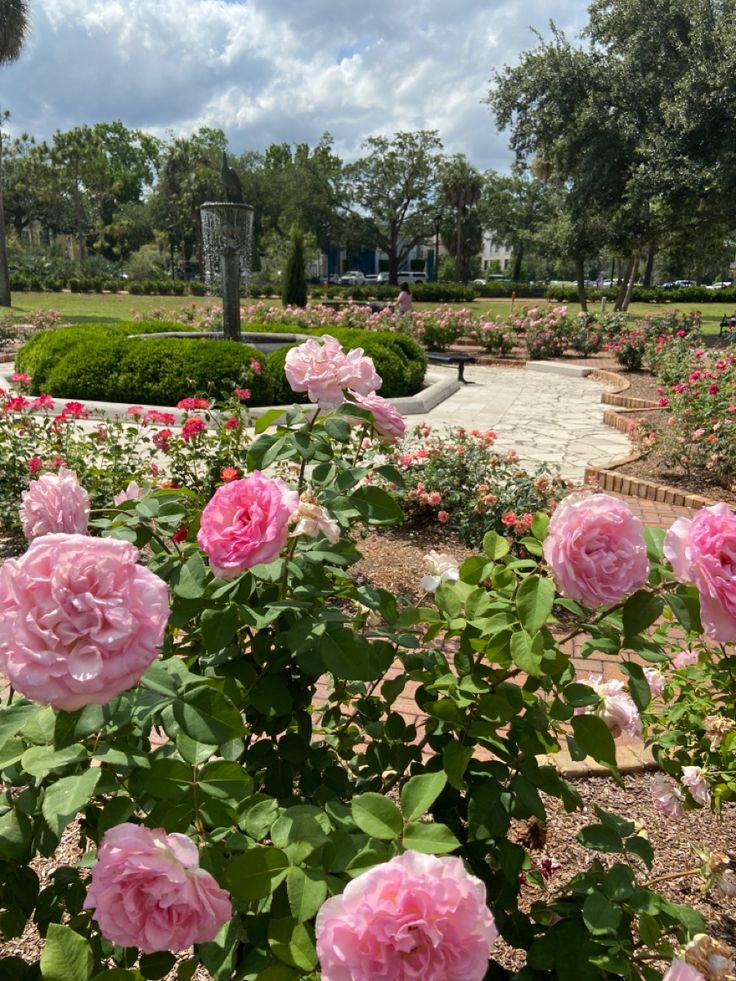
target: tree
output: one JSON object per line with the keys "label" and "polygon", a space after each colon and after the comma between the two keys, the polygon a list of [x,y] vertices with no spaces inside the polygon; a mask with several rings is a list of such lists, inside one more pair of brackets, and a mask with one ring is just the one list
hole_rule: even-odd
{"label": "tree", "polygon": [[[442,164],[440,179],[440,192],[442,200],[454,213],[455,229],[453,238],[457,280],[467,282],[466,241],[467,237],[463,231],[464,222],[469,210],[477,205],[480,199],[483,185],[482,176],[469,162],[463,154],[457,154]],[[480,226],[477,220],[474,225]],[[482,243],[482,232],[480,237]]]}
{"label": "tree", "polygon": [[439,173],[441,144],[437,131],[398,132],[391,140],[385,137],[371,137],[361,145],[366,155],[344,169],[347,207],[361,230],[364,243],[378,247],[388,255],[389,281],[396,285],[400,265],[418,243],[431,236],[433,228],[432,216],[437,206],[436,199]]}
{"label": "tree", "polygon": [[283,279],[282,288],[282,299],[285,306],[294,306],[305,307],[307,303],[307,293],[305,263],[304,238],[303,232],[295,226],[291,233],[290,248]]}
{"label": "tree", "polygon": [[[11,63],[19,57],[30,28],[29,16],[30,10],[29,0],[4,0],[0,6],[0,66]],[[3,194],[3,139],[2,124],[8,119],[8,113],[0,112],[0,305],[9,307],[11,303]]]}
{"label": "tree", "polygon": [[522,263],[525,258],[534,253],[547,251],[544,230],[554,214],[552,189],[543,181],[535,178],[520,168],[516,168],[511,175],[502,175],[490,170],[484,175],[483,190],[479,207],[484,227],[493,231],[494,237],[512,250],[513,259],[512,280],[521,279]]}

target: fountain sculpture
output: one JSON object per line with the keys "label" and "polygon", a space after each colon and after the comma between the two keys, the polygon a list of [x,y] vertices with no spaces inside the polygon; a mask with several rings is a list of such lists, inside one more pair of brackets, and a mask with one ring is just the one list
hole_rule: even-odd
{"label": "fountain sculpture", "polygon": [[250,255],[253,221],[253,207],[242,202],[242,192],[238,175],[228,163],[227,154],[223,152],[221,169],[225,191],[225,202],[204,202],[200,209],[202,226],[205,279],[210,285],[220,288],[223,305],[223,326],[225,339],[241,340],[240,321],[240,278],[246,279],[250,268]]}

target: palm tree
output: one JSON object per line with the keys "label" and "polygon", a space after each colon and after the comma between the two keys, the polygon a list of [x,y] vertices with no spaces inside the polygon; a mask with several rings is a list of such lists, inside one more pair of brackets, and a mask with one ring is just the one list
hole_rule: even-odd
{"label": "palm tree", "polygon": [[441,179],[441,194],[443,202],[451,208],[455,215],[456,273],[458,280],[462,279],[465,265],[464,260],[464,244],[463,223],[468,209],[475,206],[480,199],[483,185],[482,176],[469,162],[463,154],[457,154],[444,164]]}
{"label": "palm tree", "polygon": [[[30,29],[30,0],[0,0],[0,66],[14,62],[19,56]],[[11,303],[5,229],[5,221],[2,188],[2,132],[0,128],[0,305],[9,307]],[[0,127],[7,115],[0,113]]]}

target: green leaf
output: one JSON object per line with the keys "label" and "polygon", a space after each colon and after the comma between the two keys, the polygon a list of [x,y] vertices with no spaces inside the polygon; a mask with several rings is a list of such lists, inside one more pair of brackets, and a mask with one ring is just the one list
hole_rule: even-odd
{"label": "green leaf", "polygon": [[387,642],[371,642],[347,629],[326,632],[322,637],[315,640],[317,648],[322,657],[326,670],[340,680],[376,680],[382,677],[394,658],[393,648]]}
{"label": "green leaf", "polygon": [[622,662],[620,665],[622,672],[628,676],[629,680],[628,687],[632,697],[639,711],[643,711],[647,706],[651,699],[651,691],[641,666],[633,661],[631,662]]}
{"label": "green leaf", "polygon": [[448,827],[444,824],[416,822],[408,825],[401,840],[405,849],[412,849],[424,853],[441,855],[449,853],[460,847],[460,843]]}
{"label": "green leaf", "polygon": [[363,518],[373,524],[384,525],[398,524],[404,520],[404,515],[402,509],[393,497],[388,492],[373,486],[365,485],[356,489],[350,497],[350,501],[353,506]]}
{"label": "green leaf", "polygon": [[633,894],[635,887],[635,877],[633,871],[629,866],[622,863],[617,863],[606,873],[603,883],[603,889],[606,896],[613,901],[620,902],[629,899]]}
{"label": "green leaf", "polygon": [[171,952],[165,951],[161,951],[156,953],[142,955],[139,963],[140,971],[143,977],[152,981],[156,981],[163,978],[174,966],[176,962],[176,958]]}
{"label": "green leaf", "polygon": [[624,849],[622,838],[613,828],[603,825],[589,825],[580,829],[576,836],[577,840],[584,846],[593,850],[608,852],[620,852]]}
{"label": "green leaf", "polygon": [[7,740],[14,737],[32,717],[42,710],[38,705],[19,702],[10,706],[3,705],[0,709],[0,746],[4,745]]}
{"label": "green leaf", "polygon": [[667,602],[678,621],[687,632],[701,634],[703,630],[700,613],[700,599],[696,588],[680,587],[679,592],[667,594]]}
{"label": "green leaf", "polygon": [[626,840],[625,845],[626,851],[635,855],[643,861],[647,868],[651,869],[654,862],[654,850],[648,839],[640,836],[632,836]]}
{"label": "green leaf", "polygon": [[454,741],[447,744],[443,750],[443,765],[449,783],[456,789],[461,791],[465,789],[464,773],[473,752],[472,747],[466,746]]}
{"label": "green leaf", "polygon": [[303,869],[294,867],[288,870],[286,881],[287,892],[291,913],[295,921],[302,922],[309,920],[315,915],[327,897],[327,884],[319,871],[311,869]]}
{"label": "green leaf", "polygon": [[539,631],[547,621],[552,611],[555,597],[555,589],[552,581],[548,578],[537,575],[531,575],[522,581],[516,593],[516,609],[523,627],[532,635]]}
{"label": "green leaf", "polygon": [[596,891],[586,897],[583,907],[583,919],[590,932],[594,935],[609,934],[615,933],[621,921],[622,913],[620,909],[614,905],[601,893]]}
{"label": "green leaf", "polygon": [[94,768],[86,771],[80,775],[65,777],[56,782],[45,790],[42,806],[42,813],[52,831],[59,838],[65,827],[89,801],[101,776],[100,768]]}
{"label": "green leaf", "polygon": [[624,632],[627,637],[631,637],[644,630],[657,620],[661,614],[664,607],[664,601],[662,597],[645,590],[639,590],[626,600],[623,609],[623,620]]}
{"label": "green leaf", "polygon": [[572,726],[576,743],[589,756],[598,761],[616,767],[615,743],[610,731],[603,720],[595,715],[586,714],[574,716],[572,720]]}
{"label": "green leaf", "polygon": [[296,923],[290,918],[270,918],[268,925],[268,941],[270,949],[277,958],[288,965],[304,972],[309,972],[317,966],[317,957],[311,929],[302,923]]}
{"label": "green leaf", "polygon": [[239,623],[239,618],[236,606],[228,606],[223,609],[207,609],[202,614],[200,624],[203,642],[206,649],[209,653],[218,653],[235,639]]}
{"label": "green leaf", "polygon": [[532,638],[526,630],[520,630],[513,633],[511,637],[510,648],[512,660],[521,670],[534,677],[538,677],[542,674],[541,670],[542,656],[534,652],[532,644]]}
{"label": "green leaf", "polygon": [[531,528],[532,533],[540,542],[544,541],[547,535],[550,518],[547,514],[538,511],[533,518]]}
{"label": "green leaf", "polygon": [[446,774],[442,771],[417,775],[410,778],[401,789],[401,811],[406,821],[414,821],[426,814],[446,785],[447,779]]}
{"label": "green leaf", "polygon": [[86,940],[67,926],[50,922],[40,960],[41,975],[47,981],[87,981],[91,977],[94,960],[91,950]]}
{"label": "green leaf", "polygon": [[398,838],[401,834],[403,823],[401,813],[392,801],[378,793],[366,793],[353,798],[351,808],[353,819],[360,830],[375,838],[387,840]]}
{"label": "green leaf", "polygon": [[237,900],[261,900],[272,894],[286,876],[290,863],[285,853],[279,849],[271,847],[256,847],[247,850],[230,861],[226,868],[226,880],[229,891]]}
{"label": "green leaf", "polygon": [[173,703],[173,713],[176,720],[189,737],[199,742],[220,746],[224,743],[243,734],[245,730],[240,714],[231,702],[220,692],[207,685],[203,685],[191,689]]}
{"label": "green leaf", "polygon": [[203,793],[211,797],[224,799],[238,804],[252,793],[253,781],[239,763],[218,760],[205,765],[199,773],[197,782]]}
{"label": "green leaf", "polygon": [[71,764],[87,759],[87,749],[81,744],[77,743],[55,752],[46,747],[31,747],[22,755],[21,764],[24,770],[32,776],[42,778],[55,769],[60,769]]}
{"label": "green leaf", "polygon": [[648,557],[655,562],[660,562],[664,559],[663,547],[666,530],[661,528],[645,526],[644,531],[644,538],[647,548]]}
{"label": "green leaf", "polygon": [[259,416],[255,421],[254,429],[256,435],[259,435],[274,424],[285,415],[285,409],[270,409]]}
{"label": "green leaf", "polygon": [[330,437],[341,443],[345,443],[350,440],[351,432],[351,427],[347,421],[334,416],[331,416],[324,420],[324,430]]}
{"label": "green leaf", "polygon": [[584,707],[597,704],[600,700],[600,696],[589,686],[581,683],[571,683],[564,688],[564,697],[568,704],[574,707]]}
{"label": "green leaf", "polygon": [[194,552],[185,563],[177,568],[171,578],[170,583],[174,593],[183,599],[200,599],[204,596],[208,572],[199,552]]}
{"label": "green leaf", "polygon": [[12,809],[0,816],[0,859],[15,861],[27,861],[30,857],[33,838],[33,831],[29,818],[21,811]]}
{"label": "green leaf", "polygon": [[486,555],[491,559],[495,561],[499,560],[509,553],[510,547],[508,539],[492,531],[485,534],[483,541],[483,549]]}

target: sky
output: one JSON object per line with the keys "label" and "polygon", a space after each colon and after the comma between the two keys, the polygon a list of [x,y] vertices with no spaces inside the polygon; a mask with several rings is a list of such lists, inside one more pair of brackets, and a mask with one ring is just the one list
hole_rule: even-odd
{"label": "sky", "polygon": [[497,133],[492,112],[483,104],[494,72],[537,43],[532,28],[549,37],[549,20],[573,36],[587,21],[586,3],[575,0],[366,0],[361,4],[336,0],[31,0],[31,35],[17,63],[0,69],[0,108],[11,109],[10,133],[26,131],[43,140],[59,129],[120,119],[125,125],[161,136],[186,135],[205,125],[224,129],[232,153],[264,149],[272,142],[316,144],[324,132],[332,133],[336,151],[347,161],[361,156],[361,143],[370,135],[390,135],[401,130],[438,129],[447,153],[464,153],[478,169],[507,170],[511,162],[507,135]]}

